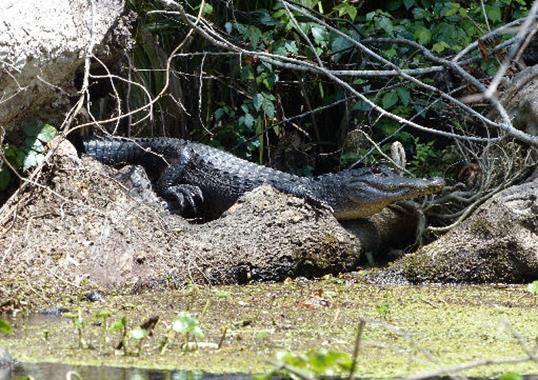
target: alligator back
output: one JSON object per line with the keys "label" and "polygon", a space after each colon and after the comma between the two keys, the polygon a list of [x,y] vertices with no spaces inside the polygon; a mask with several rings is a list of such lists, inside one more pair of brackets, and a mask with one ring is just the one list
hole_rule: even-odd
{"label": "alligator back", "polygon": [[[280,190],[302,196],[309,194],[308,179],[256,164],[239,158],[222,150],[205,145],[184,140],[171,138],[135,138],[131,139],[119,138],[88,137],[83,139],[83,145],[86,154],[102,162],[109,164],[129,163],[142,165],[153,176],[160,176],[166,169],[174,171],[175,183],[193,185],[200,188],[204,196],[203,214],[216,216],[231,206],[241,195],[263,184],[270,184]],[[156,189],[165,194],[166,189]]]}

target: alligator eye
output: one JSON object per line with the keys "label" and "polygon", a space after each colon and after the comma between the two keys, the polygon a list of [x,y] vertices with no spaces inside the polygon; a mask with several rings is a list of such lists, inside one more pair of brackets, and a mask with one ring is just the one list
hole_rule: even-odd
{"label": "alligator eye", "polygon": [[372,166],[371,168],[371,172],[374,174],[380,174],[382,173],[382,169],[378,166]]}

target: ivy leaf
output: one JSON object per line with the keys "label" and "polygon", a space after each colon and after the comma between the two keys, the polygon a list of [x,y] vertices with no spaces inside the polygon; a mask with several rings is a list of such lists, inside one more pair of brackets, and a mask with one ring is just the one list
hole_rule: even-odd
{"label": "ivy leaf", "polygon": [[212,14],[214,9],[212,5],[208,3],[205,3],[203,9],[202,13],[205,15],[210,15]]}
{"label": "ivy leaf", "polygon": [[239,123],[244,125],[248,128],[251,128],[254,124],[255,120],[253,116],[249,113],[244,114],[246,115],[240,117],[239,119]]}
{"label": "ivy leaf", "polygon": [[274,105],[272,101],[266,98],[265,97],[263,104],[262,103],[262,108],[265,114],[266,115],[270,118],[273,118],[275,115],[275,109]]}
{"label": "ivy leaf", "polygon": [[410,101],[410,93],[408,89],[403,87],[399,87],[396,91],[397,91],[398,97],[403,105],[406,106],[408,106]]}
{"label": "ivy leaf", "polygon": [[34,150],[30,150],[25,157],[23,163],[23,170],[26,171],[33,167],[34,167],[42,163],[45,157],[42,153],[37,152]]}
{"label": "ivy leaf", "polygon": [[5,168],[2,168],[0,171],[0,191],[3,191],[7,189],[11,180],[11,175],[9,171]]}
{"label": "ivy leaf", "polygon": [[362,112],[366,112],[371,110],[371,107],[367,102],[363,101],[358,101],[352,106],[352,110],[360,111]]}
{"label": "ivy leaf", "polygon": [[430,30],[423,26],[421,26],[415,31],[414,35],[416,38],[418,43],[424,45],[428,44],[431,40],[432,35]]}
{"label": "ivy leaf", "polygon": [[445,41],[441,41],[436,43],[435,43],[432,48],[432,51],[436,53],[440,53],[449,48],[449,46]]}
{"label": "ivy leaf", "polygon": [[486,5],[485,7],[488,18],[494,23],[500,21],[501,21],[501,11],[500,7],[491,5]]}
{"label": "ivy leaf", "polygon": [[357,7],[351,4],[346,3],[342,3],[334,7],[335,10],[338,10],[338,15],[341,17],[347,15],[351,18],[352,21],[354,21],[356,17],[357,13]]}
{"label": "ivy leaf", "polygon": [[312,36],[313,36],[316,43],[320,45],[322,45],[326,43],[329,35],[325,27],[319,26],[313,26],[311,29]]}
{"label": "ivy leaf", "polygon": [[57,134],[57,129],[52,126],[48,124],[43,124],[43,125],[36,138],[45,143],[46,143],[50,142]]}
{"label": "ivy leaf", "polygon": [[297,45],[295,41],[287,41],[284,45],[285,49],[290,53],[295,55],[298,54],[298,49]]}
{"label": "ivy leaf", "polygon": [[415,0],[403,0],[404,5],[407,10],[408,10],[413,6],[416,4]]}
{"label": "ivy leaf", "polygon": [[378,27],[379,27],[385,31],[388,35],[393,35],[394,26],[393,25],[391,20],[387,17],[381,17],[378,22]]}
{"label": "ivy leaf", "polygon": [[120,331],[124,329],[126,327],[127,323],[126,319],[127,318],[123,317],[121,319],[116,321],[110,326],[110,330],[113,331]]}
{"label": "ivy leaf", "polygon": [[253,105],[256,111],[258,111],[261,109],[263,102],[264,98],[262,94],[260,93],[258,93],[254,96],[253,101]]}
{"label": "ivy leaf", "polygon": [[217,121],[221,119],[225,112],[223,108],[217,108],[219,109],[215,110],[214,115],[215,120]]}
{"label": "ivy leaf", "polygon": [[25,155],[24,154],[20,149],[14,146],[8,145],[5,149],[5,157],[15,168],[19,169],[22,167]]}
{"label": "ivy leaf", "polygon": [[397,103],[398,99],[398,95],[396,91],[392,90],[383,95],[382,104],[384,109],[388,109],[395,105]]}
{"label": "ivy leaf", "polygon": [[268,26],[273,26],[278,24],[278,23],[266,10],[262,10],[261,12],[260,10],[260,15],[259,20],[261,24]]}
{"label": "ivy leaf", "polygon": [[262,33],[260,29],[256,27],[251,25],[252,26],[249,26],[245,33],[246,36],[249,40],[253,48],[256,48],[262,36]]}

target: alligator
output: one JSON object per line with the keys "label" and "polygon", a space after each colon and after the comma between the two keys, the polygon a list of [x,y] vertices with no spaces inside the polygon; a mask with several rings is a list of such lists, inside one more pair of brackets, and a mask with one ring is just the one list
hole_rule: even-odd
{"label": "alligator", "polygon": [[394,173],[385,166],[376,166],[352,169],[311,177],[298,176],[247,161],[214,147],[181,139],[159,137],[155,138],[118,138],[87,136],[82,141],[85,154],[107,164],[134,164],[141,165],[156,177],[155,190],[162,197],[175,203],[177,213],[215,218],[231,207],[241,195],[262,185],[268,184],[283,192],[303,198],[308,202],[330,209],[338,220],[349,220],[370,216],[380,211],[386,206],[393,203],[439,192],[444,187],[444,180],[440,178],[423,179],[402,177]]}

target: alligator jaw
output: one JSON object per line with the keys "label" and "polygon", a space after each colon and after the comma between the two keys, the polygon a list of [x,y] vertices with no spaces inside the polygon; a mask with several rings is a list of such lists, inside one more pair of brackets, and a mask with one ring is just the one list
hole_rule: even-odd
{"label": "alligator jaw", "polygon": [[362,175],[349,183],[346,187],[346,191],[350,201],[348,207],[340,208],[335,208],[335,217],[340,220],[348,220],[371,216],[391,204],[399,201],[408,200],[423,196],[440,192],[445,185],[444,179],[438,177],[430,179],[410,178],[399,176],[387,170],[383,170],[383,172],[375,174],[371,172]]}

